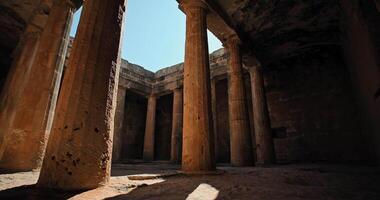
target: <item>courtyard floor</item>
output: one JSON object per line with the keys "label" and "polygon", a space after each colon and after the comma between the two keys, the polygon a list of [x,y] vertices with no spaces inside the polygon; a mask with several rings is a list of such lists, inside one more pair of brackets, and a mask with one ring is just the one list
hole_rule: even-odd
{"label": "courtyard floor", "polygon": [[38,178],[39,172],[30,172],[7,174],[0,174],[0,199],[77,199],[104,199],[111,200],[134,199],[200,199],[204,200],[211,199],[236,199],[279,200],[289,199],[293,200],[304,199],[332,200],[339,199],[380,200],[380,169],[373,167],[316,164],[288,165],[277,165],[265,167],[236,168],[225,166],[218,167],[222,173],[218,175],[205,175],[189,176],[177,172],[179,166],[158,162],[160,163],[143,163],[127,165],[113,165],[110,185],[93,190],[69,193],[60,191],[48,190],[36,188],[35,184]]}

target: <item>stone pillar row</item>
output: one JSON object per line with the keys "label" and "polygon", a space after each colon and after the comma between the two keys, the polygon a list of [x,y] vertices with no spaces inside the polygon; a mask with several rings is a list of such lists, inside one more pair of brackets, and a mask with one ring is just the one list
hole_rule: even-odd
{"label": "stone pillar row", "polygon": [[[50,135],[38,182],[38,186],[71,190],[90,189],[105,185],[110,178],[114,121],[120,63],[120,49],[122,26],[125,9],[125,0],[98,0],[84,1],[80,22],[55,112],[48,112],[54,110],[68,42],[68,32],[75,7],[70,0],[55,0],[44,28],[37,27],[31,23],[27,28],[17,55],[0,100],[0,168],[11,170],[28,170],[38,168],[42,160],[49,131]],[[181,126],[183,122],[182,170],[188,173],[201,173],[215,170],[214,145],[214,134],[212,122],[211,91],[209,61],[207,38],[207,5],[201,0],[182,0],[181,4],[186,15],[186,38],[184,76],[184,88],[174,90],[171,160],[177,163],[180,159],[180,144]],[[238,40],[232,39],[227,45],[231,55],[230,85],[231,141],[232,163],[237,166],[244,166],[252,164],[249,130],[247,118],[241,59]],[[266,103],[262,70],[261,66],[256,66],[251,69],[253,102],[258,160],[263,163],[273,163],[273,143],[270,132],[270,122]],[[144,147],[144,160],[154,160],[154,136],[156,105],[156,95],[149,96]]]}
{"label": "stone pillar row", "polygon": [[[180,3],[186,15],[186,38],[184,72],[183,107],[183,122],[182,171],[189,173],[195,173],[211,171],[215,170],[216,129],[216,116],[215,79],[211,87],[210,78],[207,36],[207,5],[201,0],[184,0]],[[254,159],[248,117],[242,65],[242,57],[240,51],[240,41],[236,36],[228,39],[225,44],[230,54],[229,85],[229,102],[231,145],[231,163],[235,166],[249,166],[254,164]],[[260,66],[255,66],[251,71],[255,130],[256,134],[256,144],[258,163],[267,164],[274,163],[274,151],[269,118],[264,89],[263,75]],[[154,160],[154,135],[156,100],[152,95],[149,99],[144,147],[144,160]],[[179,135],[180,119],[181,96],[178,89],[174,93],[173,109],[171,161],[178,162]],[[214,107],[210,106],[212,100]]]}
{"label": "stone pillar row", "polygon": [[[48,16],[41,10],[37,10],[35,16],[27,26],[26,30],[18,48],[12,67],[7,79],[0,101],[0,169],[11,171],[25,171],[39,168],[41,165],[48,136],[51,126],[60,84],[67,49],[72,18],[75,7],[71,1],[54,0]],[[46,24],[42,25],[45,19],[46,17]]]}
{"label": "stone pillar row", "polygon": [[40,174],[38,185],[42,187],[57,188],[68,190],[92,189],[104,185],[109,181],[111,169],[112,145],[115,108],[120,66],[120,48],[123,18],[125,10],[125,0],[93,0],[84,2],[82,13],[71,55],[68,62],[68,67],[62,85],[52,129]]}
{"label": "stone pillar row", "polygon": [[[173,113],[171,139],[171,153],[170,160],[175,163],[178,163],[181,159],[180,157],[181,153],[181,149],[182,138],[181,140],[182,133],[183,111],[183,92],[182,88],[177,88],[173,90]],[[157,96],[153,94],[149,96],[148,100],[147,113],[144,142],[143,157],[144,161],[150,161],[154,160],[154,152],[155,136],[156,112]]]}

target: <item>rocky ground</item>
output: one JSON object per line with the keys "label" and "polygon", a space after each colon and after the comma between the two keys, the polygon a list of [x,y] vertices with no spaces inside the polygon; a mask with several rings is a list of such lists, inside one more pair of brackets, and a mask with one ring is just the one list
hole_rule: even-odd
{"label": "rocky ground", "polygon": [[106,199],[111,200],[134,199],[257,199],[264,200],[289,199],[293,200],[302,199],[321,199],[326,200],[339,199],[376,200],[380,199],[380,169],[372,167],[332,165],[283,165],[279,166],[246,168],[218,167],[222,173],[218,175],[188,176],[177,172],[178,166],[161,163],[148,164],[118,165],[113,166],[112,178],[108,186],[94,190],[70,193],[58,191],[39,189],[34,186],[38,177],[38,172],[30,172],[0,175],[0,199]]}

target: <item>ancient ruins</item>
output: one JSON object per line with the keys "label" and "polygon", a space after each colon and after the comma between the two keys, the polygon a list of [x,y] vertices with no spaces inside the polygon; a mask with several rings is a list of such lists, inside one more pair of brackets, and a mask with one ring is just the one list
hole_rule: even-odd
{"label": "ancient ruins", "polygon": [[[129,27],[123,23],[128,6],[127,0],[5,0],[0,2],[0,199],[251,199],[379,199],[380,165],[380,0],[317,0],[313,1],[243,0],[177,0],[180,9],[186,16],[186,41],[184,62],[153,72],[120,58],[122,32]],[[207,30],[211,31],[225,47],[209,54]],[[76,37],[69,38],[73,15],[81,7],[83,8]]]}

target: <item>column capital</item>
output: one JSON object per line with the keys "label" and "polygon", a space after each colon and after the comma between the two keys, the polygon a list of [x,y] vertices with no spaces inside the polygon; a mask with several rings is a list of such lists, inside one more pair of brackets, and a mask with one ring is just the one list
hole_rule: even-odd
{"label": "column capital", "polygon": [[262,68],[262,66],[259,60],[253,55],[248,55],[250,56],[246,56],[243,58],[243,62],[246,67],[247,70],[251,72],[254,68]]}
{"label": "column capital", "polygon": [[233,35],[229,37],[224,41],[223,40],[223,45],[224,47],[229,48],[233,47],[240,46],[242,43],[240,39],[237,35]]}
{"label": "column capital", "polygon": [[208,9],[208,5],[202,0],[184,0],[180,1],[180,8],[181,6],[184,10],[186,14],[186,10],[193,8],[202,8],[207,10]]}
{"label": "column capital", "polygon": [[158,95],[159,94],[150,94],[146,97],[149,99],[157,99]]}

